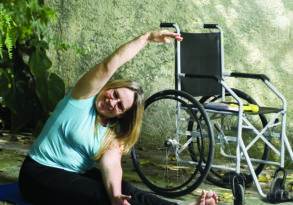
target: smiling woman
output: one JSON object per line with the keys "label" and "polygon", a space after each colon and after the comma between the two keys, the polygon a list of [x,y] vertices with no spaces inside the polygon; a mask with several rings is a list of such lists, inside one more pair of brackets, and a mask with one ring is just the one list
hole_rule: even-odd
{"label": "smiling woman", "polygon": [[127,80],[115,80],[107,83],[101,91],[97,96],[95,102],[95,107],[99,117],[98,117],[96,122],[105,125],[110,125],[111,127],[110,131],[111,131],[103,144],[103,147],[96,158],[99,159],[103,153],[107,150],[113,140],[119,140],[119,144],[123,147],[122,152],[127,153],[137,140],[139,135],[143,113],[144,108],[143,101],[143,91],[139,84],[135,82]]}
{"label": "smiling woman", "polygon": [[[176,203],[167,201],[149,193],[140,190],[126,182],[122,181],[122,175],[121,160],[122,154],[128,152],[137,140],[139,135],[143,112],[143,92],[139,84],[131,81],[124,80],[108,81],[118,68],[133,58],[147,43],[152,42],[164,43],[169,42],[173,39],[182,40],[179,34],[167,31],[158,31],[156,32],[148,32],[123,45],[107,58],[83,75],[74,87],[58,104],[33,145],[20,170],[19,181],[21,192],[28,201],[34,204],[76,204],[131,205],[141,204],[152,205],[165,204],[171,205]],[[191,204],[216,204],[217,198],[214,193],[203,193],[199,201]],[[99,169],[94,167],[95,161],[99,162]]]}
{"label": "smiling woman", "polygon": [[110,89],[103,92],[99,95],[96,101],[96,108],[100,116],[104,118],[106,120],[109,118],[118,117],[118,118],[122,116],[122,114],[129,110],[132,106],[134,102],[134,91],[131,90],[127,88],[118,88],[114,89]]}

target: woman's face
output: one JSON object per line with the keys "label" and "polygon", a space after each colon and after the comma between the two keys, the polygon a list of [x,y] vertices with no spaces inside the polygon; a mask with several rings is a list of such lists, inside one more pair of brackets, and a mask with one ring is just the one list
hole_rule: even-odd
{"label": "woman's face", "polygon": [[95,102],[95,104],[97,111],[102,117],[109,118],[113,118],[118,117],[120,116],[131,108],[133,104],[134,100],[134,91],[131,90],[127,88],[115,88],[113,89],[109,89],[103,92],[99,95],[98,96]]}

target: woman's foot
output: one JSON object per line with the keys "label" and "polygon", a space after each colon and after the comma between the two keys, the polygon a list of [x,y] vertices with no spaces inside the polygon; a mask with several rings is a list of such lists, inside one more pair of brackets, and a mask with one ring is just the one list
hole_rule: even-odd
{"label": "woman's foot", "polygon": [[190,204],[188,205],[216,205],[218,202],[218,197],[216,193],[214,192],[208,191],[210,192],[203,191],[201,195],[197,200],[197,201]]}

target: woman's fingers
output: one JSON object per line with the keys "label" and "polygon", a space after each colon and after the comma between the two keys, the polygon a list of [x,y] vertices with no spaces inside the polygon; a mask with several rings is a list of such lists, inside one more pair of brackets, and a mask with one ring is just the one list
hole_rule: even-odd
{"label": "woman's fingers", "polygon": [[160,34],[165,38],[165,43],[169,43],[174,39],[178,41],[182,41],[183,39],[183,38],[180,34],[172,32],[167,32],[169,33],[164,33]]}
{"label": "woman's fingers", "polygon": [[121,194],[120,197],[121,199],[126,200],[130,200],[131,198],[131,196],[129,195],[125,195]]}
{"label": "woman's fingers", "polygon": [[113,203],[111,204],[120,205],[132,205],[127,201],[131,199],[131,196],[129,195],[125,195],[121,194],[121,195],[115,197]]}
{"label": "woman's fingers", "polygon": [[178,36],[175,36],[175,39],[178,41],[182,41],[183,39],[184,38],[180,35],[176,35]]}
{"label": "woman's fingers", "polygon": [[183,39],[180,34],[173,32],[165,30],[160,30],[162,31],[155,31],[150,33],[150,35],[149,40],[153,42],[170,43],[174,39],[178,41],[182,41]]}
{"label": "woman's fingers", "polygon": [[125,200],[123,205],[132,205],[127,201]]}
{"label": "woman's fingers", "polygon": [[131,199],[131,196],[129,195],[123,195],[122,193],[121,198],[121,199],[125,200],[124,201],[123,205],[132,205],[127,201]]}
{"label": "woman's fingers", "polygon": [[174,39],[178,41],[182,41],[184,39],[178,34],[174,35],[170,35],[172,36],[168,35],[164,35],[164,43],[171,43],[173,40]]}
{"label": "woman's fingers", "polygon": [[128,201],[129,199],[130,201],[131,197],[130,195],[126,195],[122,194],[121,197],[124,201],[124,204],[122,205],[131,205]]}
{"label": "woman's fingers", "polygon": [[178,40],[183,40],[183,39],[180,34],[177,33],[164,30],[162,31],[162,35],[164,35],[164,36],[172,38]]}

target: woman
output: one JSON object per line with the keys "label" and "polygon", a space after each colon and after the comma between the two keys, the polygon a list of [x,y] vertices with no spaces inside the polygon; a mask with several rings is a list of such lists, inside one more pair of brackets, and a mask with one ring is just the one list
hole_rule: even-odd
{"label": "woman", "polygon": [[[152,204],[156,205],[163,204],[175,204],[138,189],[126,182],[122,181],[122,175],[121,160],[122,154],[127,152],[137,140],[140,130],[143,112],[143,92],[138,84],[130,81],[121,80],[108,82],[118,68],[133,58],[148,42],[169,43],[171,39],[182,40],[181,36],[175,33],[166,31],[159,31],[146,33],[123,45],[102,62],[83,75],[72,90],[59,102],[30,151],[21,168],[19,178],[20,189],[25,198],[34,204],[84,204],[89,205],[93,204],[118,205]],[[191,204],[217,204],[217,199],[215,193],[203,193],[199,201]],[[95,161],[98,161],[99,169],[94,168]]]}

